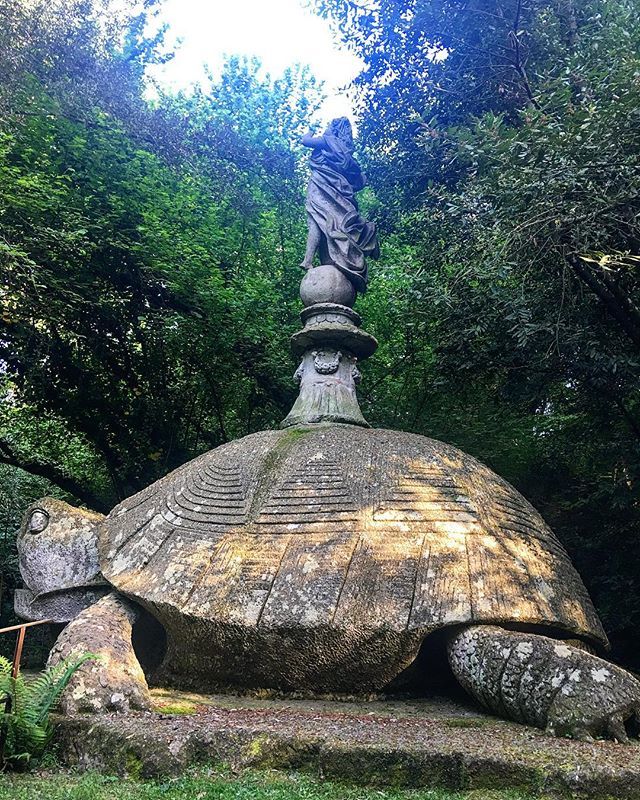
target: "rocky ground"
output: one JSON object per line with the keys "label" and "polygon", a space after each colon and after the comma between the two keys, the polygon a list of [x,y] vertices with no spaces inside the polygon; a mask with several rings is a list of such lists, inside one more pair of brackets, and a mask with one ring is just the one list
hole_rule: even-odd
{"label": "rocky ground", "polygon": [[640,798],[640,744],[621,745],[606,741],[587,743],[553,738],[536,729],[510,723],[485,715],[470,706],[438,697],[415,700],[335,700],[281,699],[219,695],[209,696],[154,690],[155,711],[121,716],[78,716],[57,719],[58,756],[68,765],[137,777],[178,774],[192,763],[224,762],[234,767],[265,767],[308,771],[324,777],[375,786],[436,787],[453,790],[517,788],[544,797]]}

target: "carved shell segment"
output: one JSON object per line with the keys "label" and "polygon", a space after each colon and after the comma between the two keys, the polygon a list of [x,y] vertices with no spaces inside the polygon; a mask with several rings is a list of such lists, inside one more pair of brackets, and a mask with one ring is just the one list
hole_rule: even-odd
{"label": "carved shell segment", "polygon": [[425,634],[444,626],[468,622],[531,624],[607,644],[606,638],[584,586],[559,541],[538,514],[516,490],[475,459],[448,445],[412,434],[342,425],[326,425],[253,434],[204,454],[113,509],[102,528],[102,572],[118,589],[176,620],[182,617],[258,629],[314,629],[394,632],[394,636],[410,636],[413,649]]}

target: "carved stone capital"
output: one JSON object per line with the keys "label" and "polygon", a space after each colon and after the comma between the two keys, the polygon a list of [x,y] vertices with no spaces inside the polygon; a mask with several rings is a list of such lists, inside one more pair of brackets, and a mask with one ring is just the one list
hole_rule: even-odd
{"label": "carved stone capital", "polygon": [[369,427],[360,410],[356,394],[356,381],[359,377],[359,372],[356,366],[357,357],[350,353],[328,347],[321,350],[307,350],[296,373],[300,381],[300,393],[290,413],[282,423],[282,427],[319,422],[339,422]]}
{"label": "carved stone capital", "polygon": [[374,337],[360,329],[361,320],[359,315],[349,307],[335,302],[319,302],[308,306],[301,313],[303,328],[292,336],[291,342],[293,355],[302,359],[294,377],[300,388],[299,395],[290,413],[282,423],[281,427],[324,422],[338,422],[368,427],[359,407],[355,387],[362,379],[356,362],[371,356],[378,346]]}

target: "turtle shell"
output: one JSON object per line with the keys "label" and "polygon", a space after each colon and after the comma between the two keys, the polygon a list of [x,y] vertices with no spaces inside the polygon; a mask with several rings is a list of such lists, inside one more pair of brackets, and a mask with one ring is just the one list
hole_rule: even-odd
{"label": "turtle shell", "polygon": [[464,623],[514,623],[533,626],[552,635],[572,635],[606,647],[607,639],[583,584],[563,547],[535,509],[513,488],[477,460],[446,444],[413,434],[335,424],[256,433],[216,448],[187,464],[115,507],[101,528],[102,573],[117,589],[141,603],[166,627],[169,645],[163,672],[166,679],[207,688],[224,685],[341,691],[381,689],[415,659],[427,634],[444,627]]}

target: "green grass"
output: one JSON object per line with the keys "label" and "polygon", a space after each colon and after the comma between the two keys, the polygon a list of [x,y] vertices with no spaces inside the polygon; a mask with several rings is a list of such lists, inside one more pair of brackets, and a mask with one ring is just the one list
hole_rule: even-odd
{"label": "green grass", "polygon": [[175,702],[155,706],[155,711],[162,714],[171,715],[194,715],[197,711],[197,707],[195,703],[191,703],[187,701],[177,701]]}
{"label": "green grass", "polygon": [[202,768],[188,771],[179,778],[148,781],[139,781],[89,773],[79,774],[62,771],[0,776],[0,800],[105,800],[528,800],[528,796],[517,792],[476,791],[467,793],[450,793],[443,790],[426,790],[416,791],[354,787],[320,780],[298,774],[269,771],[244,771],[238,775],[224,768]]}

